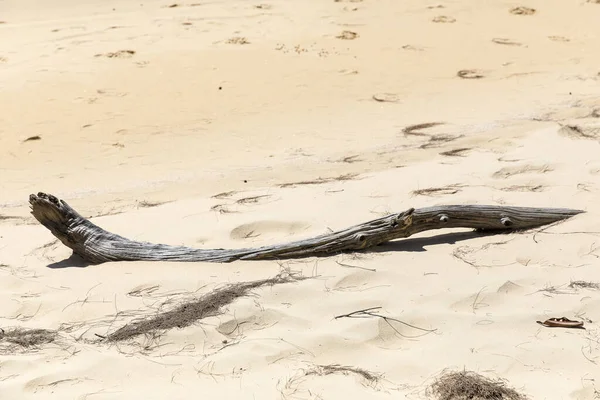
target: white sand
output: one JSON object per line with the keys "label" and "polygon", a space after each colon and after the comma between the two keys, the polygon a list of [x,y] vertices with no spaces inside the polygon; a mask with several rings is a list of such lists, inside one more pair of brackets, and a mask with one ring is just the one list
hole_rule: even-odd
{"label": "white sand", "polygon": [[[598,231],[600,191],[599,3],[578,1],[487,2],[345,1],[198,2],[171,7],[169,1],[0,1],[0,265],[0,327],[62,329],[59,342],[33,351],[0,353],[0,397],[8,399],[226,398],[257,399],[420,398],[427,384],[445,368],[466,369],[504,378],[533,399],[594,399],[600,391],[599,291],[567,287],[574,280],[600,282]],[[135,239],[208,248],[254,246],[311,236],[404,209],[439,204],[499,204],[579,208],[588,212],[544,232],[481,237],[452,231],[433,232],[385,246],[375,253],[286,262],[182,263],[109,263],[84,268],[68,267],[70,253],[28,214],[27,196],[39,190],[57,195],[104,228]],[[255,296],[238,300],[222,315],[187,328],[170,330],[150,347],[97,345],[92,341],[129,321],[134,311],[153,312],[169,295],[207,292],[220,284],[273,277],[283,266],[317,278],[253,291]],[[306,375],[315,365],[350,365],[384,375],[374,386],[356,375]],[[428,333],[378,318],[334,320],[334,316],[380,305],[382,314],[434,332]],[[547,329],[534,321],[561,316],[584,321],[588,330]],[[358,179],[280,188],[280,184],[341,176],[354,173]],[[403,135],[403,127],[430,122],[444,123],[422,131],[427,136]],[[456,185],[434,196],[412,195],[413,190]],[[508,11],[517,5],[537,9],[534,15],[513,15]],[[458,70],[477,70],[482,79],[460,79]],[[562,125],[578,125],[586,138],[571,134]],[[359,34],[353,41],[336,38],[344,30]],[[458,157],[440,154],[467,147]],[[263,196],[253,203],[237,202],[251,196]],[[211,197],[230,190],[236,192],[225,198]],[[148,209],[143,202],[167,202]],[[127,294],[146,287],[142,297]],[[440,15],[453,23],[434,23]],[[397,100],[379,103],[374,97]],[[116,57],[101,56],[125,50]]]}

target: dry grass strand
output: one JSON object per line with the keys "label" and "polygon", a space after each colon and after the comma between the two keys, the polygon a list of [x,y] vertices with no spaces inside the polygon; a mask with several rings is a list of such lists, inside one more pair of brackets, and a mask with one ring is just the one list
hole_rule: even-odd
{"label": "dry grass strand", "polygon": [[221,314],[224,307],[229,305],[239,298],[247,296],[251,290],[264,286],[294,282],[299,280],[306,279],[289,273],[282,273],[272,278],[254,281],[230,284],[224,287],[216,289],[196,299],[184,302],[173,309],[168,311],[161,312],[151,317],[134,320],[105,337],[108,342],[119,342],[128,340],[141,335],[158,335],[162,332],[175,328],[185,328],[205,318]]}
{"label": "dry grass strand", "polygon": [[333,364],[329,365],[317,365],[312,369],[306,372],[305,375],[317,375],[322,376],[334,374],[338,373],[343,375],[354,374],[359,376],[363,378],[370,383],[376,383],[382,378],[381,374],[371,372],[367,370],[357,367],[344,366],[337,364]]}
{"label": "dry grass strand", "polygon": [[600,283],[586,281],[578,280],[576,281],[571,281],[569,285],[567,285],[571,288],[578,289],[586,288],[587,289],[600,290]]}
{"label": "dry grass strand", "polygon": [[440,400],[527,400],[526,396],[507,386],[506,380],[500,379],[491,379],[474,372],[464,370],[462,371],[451,371],[443,373],[428,389],[429,394]]}
{"label": "dry grass strand", "polygon": [[27,349],[32,348],[36,348],[44,344],[48,344],[54,342],[57,337],[57,332],[52,330],[40,329],[11,328],[6,330],[0,328],[0,343],[3,342],[21,347]]}

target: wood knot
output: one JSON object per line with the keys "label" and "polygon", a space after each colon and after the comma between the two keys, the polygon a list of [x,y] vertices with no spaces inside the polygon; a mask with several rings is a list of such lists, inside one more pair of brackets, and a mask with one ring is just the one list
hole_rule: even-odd
{"label": "wood knot", "polygon": [[507,226],[512,226],[513,224],[512,220],[508,217],[502,217],[500,221],[502,224],[503,225],[509,227]]}
{"label": "wood knot", "polygon": [[447,223],[449,219],[449,217],[447,215],[443,214],[439,217],[440,222],[445,223]]}

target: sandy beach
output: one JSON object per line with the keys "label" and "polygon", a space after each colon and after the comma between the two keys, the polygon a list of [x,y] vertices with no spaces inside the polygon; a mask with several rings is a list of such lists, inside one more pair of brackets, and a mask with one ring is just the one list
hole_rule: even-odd
{"label": "sandy beach", "polygon": [[[188,399],[192,396],[219,399],[426,399],[428,386],[446,370],[468,370],[506,381],[529,399],[590,400],[600,397],[600,152],[600,4],[596,1],[542,1],[508,2],[349,0],[171,2],[0,0],[0,329],[0,397],[8,399]],[[41,191],[58,196],[100,227],[135,240],[203,248],[257,247],[320,235],[412,207],[459,204],[573,208],[586,212],[554,226],[499,235],[480,235],[463,228],[432,231],[380,246],[374,251],[279,261],[191,262],[109,262],[97,265],[79,264],[68,249],[30,215],[28,196]],[[188,326],[113,344],[99,340],[138,318],[155,314],[228,285],[272,278],[285,271],[308,279],[254,288],[219,311]],[[45,329],[57,334],[50,342],[28,347],[8,341],[5,333],[13,329]],[[557,316],[584,322],[585,329],[546,328],[535,322]],[[377,316],[339,317],[377,306]]]}

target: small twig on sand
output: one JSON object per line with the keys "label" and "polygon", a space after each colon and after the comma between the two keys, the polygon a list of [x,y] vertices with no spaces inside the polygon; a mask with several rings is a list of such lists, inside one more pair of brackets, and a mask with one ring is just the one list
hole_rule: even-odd
{"label": "small twig on sand", "polygon": [[354,268],[361,269],[373,272],[376,272],[376,269],[369,268],[365,267],[351,265],[339,262],[340,261],[336,261],[337,264],[344,267],[350,268]]}
{"label": "small twig on sand", "polygon": [[[374,317],[383,319],[397,334],[403,337],[410,337],[410,338],[423,336],[429,333],[437,331],[437,329],[433,329],[431,330],[423,328],[418,327],[392,317],[388,317],[378,314],[378,310],[382,309],[382,307],[372,307],[345,314],[339,315],[334,317],[334,319],[347,318],[367,318]],[[412,336],[408,336],[401,333],[392,325],[390,321],[396,322],[404,325],[414,329],[426,332],[424,335]]]}

